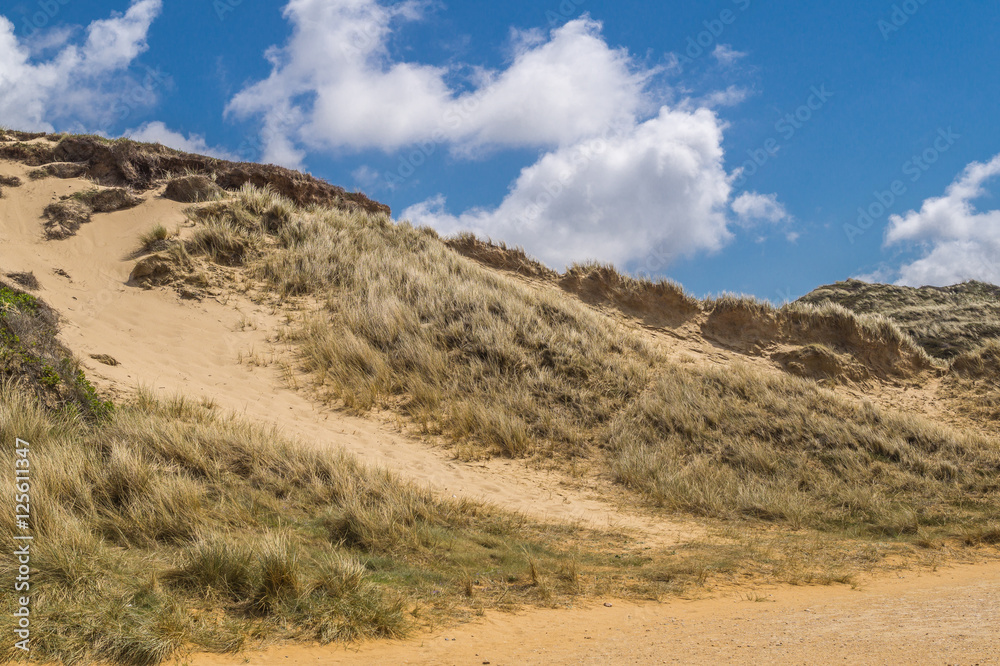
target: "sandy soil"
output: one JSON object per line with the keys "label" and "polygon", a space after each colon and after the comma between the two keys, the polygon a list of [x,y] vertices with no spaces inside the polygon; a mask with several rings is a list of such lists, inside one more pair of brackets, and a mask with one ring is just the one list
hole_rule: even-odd
{"label": "sandy soil", "polygon": [[593,603],[569,610],[538,610],[515,615],[491,614],[481,621],[399,642],[382,642],[346,647],[276,647],[255,655],[237,656],[193,655],[185,663],[210,665],[403,664],[506,665],[583,664],[996,664],[1000,662],[1000,567],[994,563],[957,567],[933,573],[903,573],[853,590],[846,587],[781,587],[729,593],[714,599],[663,604]]}
{"label": "sandy soil", "polygon": [[[27,182],[0,200],[0,214],[5,242],[0,246],[0,271],[33,271],[42,286],[37,293],[63,316],[61,338],[83,362],[89,376],[98,387],[122,396],[142,385],[162,394],[211,399],[222,409],[238,412],[257,421],[274,424],[284,433],[319,446],[343,447],[368,463],[392,469],[443,494],[480,499],[545,520],[576,521],[589,526],[633,530],[659,545],[672,545],[703,533],[697,525],[635,515],[599,498],[597,490],[584,484],[569,484],[564,476],[527,466],[525,462],[500,460],[463,464],[445,450],[404,435],[393,417],[358,418],[321,406],[302,391],[290,390],[282,376],[282,361],[292,361],[288,350],[271,342],[285,322],[283,314],[236,296],[222,295],[200,301],[183,300],[171,290],[146,290],[125,284],[136,261],[127,257],[137,248],[139,235],[160,223],[172,230],[184,223],[183,205],[149,194],[145,204],[131,210],[96,216],[73,237],[59,241],[43,240],[41,212],[51,200],[91,186],[84,180],[27,181],[19,165],[0,164],[0,175],[19,175]],[[111,356],[121,364],[112,368],[89,358],[102,353]],[[302,386],[310,380],[300,376],[296,381]]]}

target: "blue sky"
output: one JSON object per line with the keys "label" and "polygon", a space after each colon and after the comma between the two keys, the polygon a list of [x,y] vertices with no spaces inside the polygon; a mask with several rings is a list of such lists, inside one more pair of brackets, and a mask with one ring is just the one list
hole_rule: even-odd
{"label": "blue sky", "polygon": [[999,5],[968,0],[923,0],[822,3],[751,0],[660,2],[581,0],[491,3],[369,0],[293,0],[287,3],[226,0],[81,2],[77,0],[19,0],[4,3],[0,25],[0,124],[16,128],[125,134],[197,151],[293,166],[390,204],[395,214],[449,233],[465,229],[522,246],[555,267],[592,257],[638,273],[672,277],[699,296],[733,290],[780,302],[823,284],[855,276],[920,286],[979,279],[1000,283],[1000,162]]}

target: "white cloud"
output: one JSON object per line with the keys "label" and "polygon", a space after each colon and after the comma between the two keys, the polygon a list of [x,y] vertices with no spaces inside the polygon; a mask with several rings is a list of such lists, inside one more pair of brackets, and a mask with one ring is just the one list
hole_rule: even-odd
{"label": "white cloud", "polygon": [[754,226],[762,222],[771,223],[778,223],[791,219],[785,208],[777,199],[777,194],[764,195],[754,192],[744,192],[733,200],[731,207],[736,214],[738,223],[742,226],[747,227]]}
{"label": "white cloud", "polygon": [[989,195],[987,183],[1000,174],[1000,154],[987,163],[973,162],[947,189],[944,196],[925,200],[920,211],[910,211],[903,216],[892,215],[885,240],[887,246],[913,244],[924,248],[924,256],[901,267],[898,272],[898,284],[914,286],[943,286],[974,279],[1000,284],[1000,210],[979,211],[972,203]]}
{"label": "white cloud", "polygon": [[731,85],[724,90],[714,91],[692,101],[690,103],[696,106],[702,106],[713,108],[735,106],[743,102],[750,94],[749,90],[737,85]]}
{"label": "white cloud", "polygon": [[713,113],[705,109],[692,113],[663,109],[657,117],[608,138],[594,138],[547,153],[536,164],[523,170],[505,200],[494,210],[473,210],[455,217],[444,210],[445,199],[440,196],[407,209],[401,216],[451,234],[465,229],[526,247],[530,253],[556,268],[588,257],[623,264],[654,256],[661,265],[680,255],[720,249],[730,238],[725,210],[731,188],[722,165],[721,126]]}
{"label": "white cloud", "polygon": [[610,48],[601,36],[601,24],[586,17],[569,22],[546,36],[538,31],[513,32],[509,67],[501,71],[477,70],[469,91],[449,84],[453,70],[417,63],[392,61],[386,46],[396,24],[421,18],[421,5],[411,2],[386,7],[373,0],[292,0],[283,12],[294,28],[292,38],[282,47],[267,52],[273,68],[269,77],[244,89],[231,100],[227,111],[241,117],[259,117],[263,122],[267,161],[297,163],[307,150],[346,148],[352,150],[375,148],[389,151],[420,142],[448,143],[457,152],[487,147],[559,147],[595,135],[611,127],[627,127],[636,113],[650,110],[643,90],[656,71],[637,67],[625,50]]}
{"label": "white cloud", "polygon": [[[426,5],[412,1],[389,5],[376,0],[291,0],[283,11],[293,31],[287,43],[267,51],[271,74],[241,90],[227,106],[227,114],[260,122],[265,160],[298,167],[311,151],[390,151],[439,145],[461,159],[504,148],[529,148],[541,151],[537,162],[522,169],[503,201],[495,207],[449,212],[442,194],[410,207],[402,215],[446,233],[467,230],[523,246],[532,254],[555,266],[591,258],[633,265],[650,256],[661,267],[675,257],[719,249],[731,239],[730,175],[725,172],[722,138],[725,125],[711,109],[741,101],[747,93],[736,87],[699,99],[682,99],[671,107],[662,104],[680,95],[663,82],[664,68],[648,68],[624,49],[611,47],[604,38],[601,24],[585,15],[552,30],[511,31],[505,68],[490,71],[457,62],[443,67],[394,58],[390,40],[403,24],[422,19]],[[719,60],[734,61],[743,54],[725,48],[717,51]],[[371,174],[356,172],[356,181]]]}
{"label": "white cloud", "polygon": [[162,121],[153,121],[145,124],[136,129],[126,131],[124,135],[137,141],[153,143],[158,143],[177,150],[229,160],[238,160],[233,154],[222,148],[209,146],[203,136],[194,134],[185,136],[181,133],[171,130]]}
{"label": "white cloud", "polygon": [[367,165],[362,165],[354,170],[351,175],[356,186],[365,189],[370,189],[378,186],[381,175],[377,170]]}
{"label": "white cloud", "polygon": [[722,44],[717,44],[712,54],[720,64],[727,66],[731,65],[748,55],[744,52],[740,52],[733,49],[730,45]]}
{"label": "white cloud", "polygon": [[[142,96],[134,90],[138,85],[125,73],[139,55],[147,49],[146,38],[150,26],[161,10],[161,0],[134,0],[125,14],[115,14],[110,18],[93,22],[85,29],[85,41],[81,44],[71,43],[71,33],[63,29],[48,37],[38,36],[22,44],[15,35],[13,23],[0,15],[0,118],[4,124],[17,128],[53,131],[53,122],[61,122],[66,129],[106,129],[99,126],[102,121],[119,118],[136,107],[150,104],[156,96],[147,88]],[[50,58],[39,61],[35,57],[40,51],[58,49]]]}

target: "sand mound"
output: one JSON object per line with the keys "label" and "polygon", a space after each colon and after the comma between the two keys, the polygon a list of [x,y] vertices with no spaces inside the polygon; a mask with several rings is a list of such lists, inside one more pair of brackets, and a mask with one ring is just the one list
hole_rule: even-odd
{"label": "sand mound", "polygon": [[871,375],[867,367],[857,362],[850,354],[839,354],[825,345],[819,344],[809,344],[804,347],[773,353],[772,358],[777,362],[789,373],[800,377],[820,380],[844,378],[857,382],[869,379]]}
{"label": "sand mound", "polygon": [[1000,337],[1000,287],[982,282],[972,281],[945,287],[926,287],[916,288],[882,284],[870,284],[853,279],[818,288],[802,298],[798,302],[819,305],[828,301],[842,305],[859,314],[880,314],[889,318],[908,334],[931,355],[938,358],[951,359],[964,352],[973,351],[985,340]]}
{"label": "sand mound", "polygon": [[697,301],[685,293],[679,285],[667,280],[662,280],[655,283],[623,275],[611,266],[592,263],[572,266],[559,280],[559,284],[565,291],[577,295],[585,302],[592,305],[609,304],[626,314],[654,326],[674,326],[683,323],[701,311]]}
{"label": "sand mound", "polygon": [[[794,304],[778,309],[768,304],[744,298],[724,297],[713,303],[712,310],[701,328],[704,336],[748,353],[759,354],[773,354],[773,358],[796,374],[820,378],[840,377],[857,381],[866,378],[867,373],[882,378],[908,378],[935,367],[925,351],[886,317],[857,315],[843,307],[829,303],[822,306]],[[804,346],[808,349],[793,351],[775,349],[780,345]]]}
{"label": "sand mound", "polygon": [[504,243],[478,239],[474,234],[464,233],[445,241],[448,246],[464,256],[491,268],[517,273],[528,277],[544,279],[556,283],[561,289],[578,297],[589,305],[610,305],[627,315],[638,319],[651,326],[672,327],[687,321],[701,311],[698,301],[685,293],[680,286],[668,280],[662,280],[656,283],[623,275],[612,266],[594,263],[573,265],[563,276],[527,255],[522,248],[508,246]]}
{"label": "sand mound", "polygon": [[44,141],[21,139],[13,143],[0,143],[0,158],[23,163],[29,166],[42,167],[56,163],[74,163],[85,166],[84,175],[105,186],[129,187],[141,191],[153,189],[177,174],[196,174],[215,177],[216,184],[226,190],[235,190],[247,183],[260,187],[268,186],[276,192],[300,205],[316,204],[343,209],[359,209],[374,213],[390,214],[389,208],[358,193],[352,193],[310,176],[276,166],[247,163],[237,163],[185,153],[154,144],[143,144],[127,140],[108,141],[99,137],[79,136],[62,137],[53,136]]}

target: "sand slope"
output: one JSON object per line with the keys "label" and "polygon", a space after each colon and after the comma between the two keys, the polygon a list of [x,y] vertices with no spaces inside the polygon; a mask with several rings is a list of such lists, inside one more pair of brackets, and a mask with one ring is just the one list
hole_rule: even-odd
{"label": "sand slope", "polygon": [[[659,546],[681,542],[701,532],[695,524],[643,517],[601,499],[598,485],[569,484],[565,478],[511,460],[464,464],[443,450],[406,435],[390,416],[356,418],[318,405],[304,392],[289,388],[281,371],[291,352],[273,341],[287,323],[283,312],[266,309],[242,297],[218,293],[201,301],[183,300],[170,290],[145,290],[127,284],[138,235],[158,223],[172,229],[184,223],[183,206],[147,193],[145,204],[128,211],[97,216],[74,237],[58,242],[42,239],[40,211],[56,198],[91,186],[83,180],[43,180],[8,190],[0,203],[0,272],[33,271],[42,285],[37,293],[63,315],[63,340],[82,360],[98,388],[124,396],[142,384],[160,392],[211,399],[221,408],[276,425],[286,433],[322,447],[344,447],[370,463],[388,467],[443,494],[484,499],[545,520],[572,520],[595,526],[633,530]],[[563,663],[997,663],[1000,658],[1000,566],[982,565],[876,582],[860,592],[842,588],[779,588],[763,591],[769,601],[757,603],[731,595],[704,601],[641,605],[619,603],[584,605],[572,610],[534,611],[515,616],[490,615],[484,621],[402,642],[367,645],[347,651],[343,647],[275,649],[248,659],[199,655],[192,663],[358,663],[550,664]],[[736,356],[683,331],[659,332],[660,342],[693,362],[726,363]],[[25,176],[27,168],[0,162],[0,174]],[[90,359],[92,354],[109,354],[121,364],[113,368]],[[915,394],[898,390],[891,398],[904,407]]]}
{"label": "sand slope", "polygon": [[[695,525],[643,518],[607,503],[585,488],[568,486],[563,478],[509,459],[460,464],[446,451],[403,435],[392,417],[358,418],[323,407],[310,399],[305,392],[290,389],[282,374],[282,361],[293,366],[290,350],[270,342],[287,323],[283,313],[259,306],[238,295],[222,294],[199,301],[182,299],[170,290],[147,290],[126,284],[136,260],[127,258],[138,246],[138,236],[159,223],[172,230],[184,223],[183,205],[147,193],[145,203],[133,210],[97,215],[74,236],[57,242],[43,239],[40,214],[46,205],[60,196],[91,187],[87,180],[48,180],[29,182],[0,199],[3,241],[0,247],[0,272],[33,271],[42,286],[37,293],[63,316],[61,340],[84,362],[88,375],[99,388],[123,397],[141,385],[163,394],[210,399],[221,409],[239,412],[255,420],[274,424],[287,434],[321,446],[342,446],[369,463],[386,467],[446,494],[485,500],[545,520],[578,521],[598,527],[634,529],[664,546],[701,532]],[[112,368],[91,359],[91,355],[109,354],[121,364]],[[27,170],[17,165],[3,164],[0,173],[23,177]]]}

